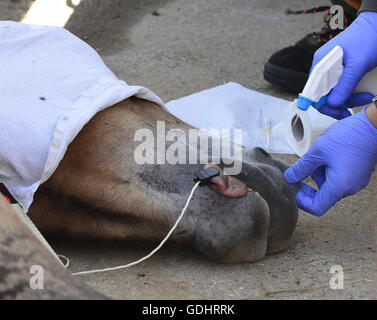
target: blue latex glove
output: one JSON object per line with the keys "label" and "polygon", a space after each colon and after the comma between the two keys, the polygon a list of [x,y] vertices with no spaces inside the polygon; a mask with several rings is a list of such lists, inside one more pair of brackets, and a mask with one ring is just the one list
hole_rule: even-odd
{"label": "blue latex glove", "polygon": [[322,113],[337,119],[341,119],[352,115],[348,110],[342,110],[338,108],[345,104],[350,107],[356,106],[365,105],[371,102],[372,95],[367,93],[352,95],[357,85],[366,73],[373,69],[377,66],[377,13],[367,11],[359,14],[352,24],[339,34],[328,42],[315,52],[313,61],[312,68],[330,52],[337,45],[341,46],[344,52],[343,62],[344,70],[342,75],[338,83],[329,94],[328,101],[328,105],[318,109]]}
{"label": "blue latex glove", "polygon": [[[358,93],[351,95],[351,97],[346,101],[345,105],[349,108],[366,105],[370,103],[371,103],[372,99],[374,96],[373,94],[366,92],[361,92],[363,93]],[[352,115],[350,111],[347,109],[329,106],[330,105],[325,105],[320,108],[321,109],[316,109],[321,113],[327,115],[338,120],[339,120],[343,119]]]}
{"label": "blue latex glove", "polygon": [[298,205],[300,208],[316,216],[321,216],[327,212],[335,203],[344,197],[355,194],[369,184],[370,178],[377,163],[377,130],[367,117],[364,110],[357,114],[336,122],[324,133],[320,136],[308,152],[290,168],[286,170],[285,175],[286,180],[290,183],[298,183],[310,176],[314,179],[320,190],[317,190],[303,183],[296,197]]}

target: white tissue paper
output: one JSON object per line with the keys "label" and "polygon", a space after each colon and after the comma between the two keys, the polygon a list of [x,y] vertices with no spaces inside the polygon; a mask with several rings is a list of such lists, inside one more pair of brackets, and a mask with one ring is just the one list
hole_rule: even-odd
{"label": "white tissue paper", "polygon": [[[247,148],[261,147],[270,153],[291,154],[297,154],[301,156],[309,147],[317,136],[328,128],[331,123],[327,116],[322,115],[312,108],[305,112],[298,109],[289,101],[264,94],[248,89],[236,83],[228,83],[193,94],[167,103],[168,111],[185,122],[195,127],[205,130],[239,129],[243,130],[243,145]],[[296,111],[296,108],[301,120],[296,126],[302,124],[303,136],[298,141],[292,131],[297,135],[297,128],[293,128],[286,124],[291,123]]]}
{"label": "white tissue paper", "polygon": [[309,108],[306,112],[297,108],[297,99],[289,104],[289,106],[283,120],[283,129],[286,140],[296,155],[300,156],[300,157],[306,153],[314,142],[329,126],[333,124],[336,120],[320,113],[315,108]]}

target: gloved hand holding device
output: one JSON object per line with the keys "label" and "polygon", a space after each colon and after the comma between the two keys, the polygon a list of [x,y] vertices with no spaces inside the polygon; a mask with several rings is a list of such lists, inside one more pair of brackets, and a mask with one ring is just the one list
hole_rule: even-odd
{"label": "gloved hand holding device", "polygon": [[294,165],[285,172],[285,178],[290,183],[297,183],[305,179],[310,176],[314,179],[319,189],[318,191],[306,184],[302,183],[301,188],[296,197],[299,207],[304,210],[316,216],[321,216],[327,212],[335,203],[344,197],[355,194],[369,184],[370,178],[377,163],[377,129],[368,118],[367,114],[371,117],[377,118],[377,107],[371,106],[369,111],[365,109],[356,115],[338,121],[329,128],[325,133],[320,136],[308,152]]}
{"label": "gloved hand holding device", "polygon": [[312,68],[328,54],[334,47],[339,46],[343,49],[344,55],[343,61],[344,69],[341,77],[327,98],[327,104],[318,109],[320,112],[340,120],[331,126],[325,133],[320,136],[308,152],[290,168],[284,173],[288,183],[297,183],[310,176],[314,179],[319,189],[319,191],[302,182],[300,190],[297,194],[297,202],[300,208],[316,216],[322,216],[338,201],[345,197],[356,193],[368,185],[372,174],[377,163],[377,108],[372,106],[353,116],[347,109],[341,107],[345,105],[350,107],[368,104],[372,99],[373,95],[369,93],[363,93],[353,94],[356,87],[365,74],[377,66],[377,12],[362,12],[354,22],[344,31],[324,45],[315,53]]}
{"label": "gloved hand holding device", "polygon": [[370,103],[373,95],[368,93],[364,93],[352,94],[356,87],[365,74],[373,69],[377,66],[377,12],[365,11],[367,12],[361,12],[352,24],[342,32],[319,49],[315,53],[311,69],[329,53],[334,47],[339,46],[343,49],[344,53],[343,63],[344,67],[343,73],[337,85],[333,88],[328,97],[327,105],[320,108],[319,111],[336,119],[341,119],[352,115],[348,110],[338,108],[345,104],[349,107],[364,105]]}

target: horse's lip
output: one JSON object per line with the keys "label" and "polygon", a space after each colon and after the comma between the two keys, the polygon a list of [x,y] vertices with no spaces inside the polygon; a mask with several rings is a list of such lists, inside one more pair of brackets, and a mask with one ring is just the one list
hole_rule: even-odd
{"label": "horse's lip", "polygon": [[209,164],[204,167],[207,168],[211,166],[215,166],[219,170],[221,171],[221,175],[211,179],[212,184],[210,187],[216,192],[224,196],[233,198],[236,197],[241,197],[245,196],[248,192],[248,187],[244,183],[232,176],[228,175],[222,175],[223,171],[218,165],[214,164]]}

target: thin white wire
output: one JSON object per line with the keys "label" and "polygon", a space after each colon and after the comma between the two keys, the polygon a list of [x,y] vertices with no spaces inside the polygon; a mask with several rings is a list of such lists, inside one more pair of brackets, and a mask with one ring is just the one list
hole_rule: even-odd
{"label": "thin white wire", "polygon": [[110,268],[100,269],[95,270],[85,271],[74,273],[72,274],[73,276],[82,275],[112,271],[128,268],[132,266],[136,265],[148,259],[153,256],[156,252],[160,250],[161,248],[170,237],[171,235],[175,230],[182,219],[190,203],[195,191],[199,185],[200,181],[196,183],[191,192],[181,213],[176,222],[169,232],[166,236],[156,248],[146,256],[140,259],[139,260],[128,264]]}
{"label": "thin white wire", "polygon": [[68,268],[70,264],[70,259],[67,257],[63,255],[59,254],[56,255],[61,259],[59,260],[64,260],[67,262],[64,264],[64,268]]}

